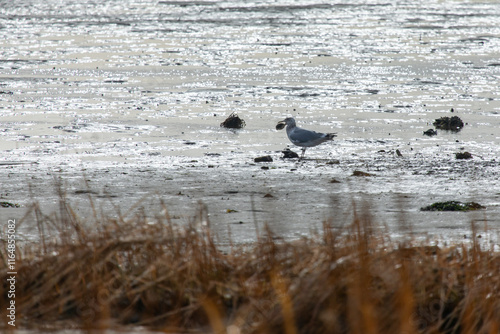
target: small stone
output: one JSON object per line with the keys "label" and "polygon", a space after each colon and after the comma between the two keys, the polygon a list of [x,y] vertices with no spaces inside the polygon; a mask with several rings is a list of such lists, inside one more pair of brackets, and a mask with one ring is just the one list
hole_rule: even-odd
{"label": "small stone", "polygon": [[283,155],[283,158],[286,159],[299,158],[299,155],[295,152],[292,151],[288,148],[282,151]]}
{"label": "small stone", "polygon": [[437,135],[437,131],[433,129],[429,129],[425,131],[424,130],[423,134],[432,137],[430,136],[434,136]]}
{"label": "small stone", "polygon": [[424,211],[470,211],[475,210],[484,209],[485,207],[475,202],[470,202],[464,203],[457,201],[449,201],[445,202],[437,202],[425,207],[423,207],[419,210]]}
{"label": "small stone", "polygon": [[471,153],[467,152],[457,152],[459,153],[455,153],[456,160],[457,159],[462,159],[466,160],[467,159],[471,159],[473,158]]}
{"label": "small stone", "polygon": [[268,156],[263,156],[255,158],[254,161],[255,162],[273,162],[273,160],[271,156],[267,155]]}
{"label": "small stone", "polygon": [[96,192],[88,189],[85,189],[81,190],[75,190],[74,193],[75,195],[88,194],[99,194]]}
{"label": "small stone", "polygon": [[366,177],[373,176],[375,175],[365,172],[356,170],[356,171],[353,172],[352,176],[364,176]]}

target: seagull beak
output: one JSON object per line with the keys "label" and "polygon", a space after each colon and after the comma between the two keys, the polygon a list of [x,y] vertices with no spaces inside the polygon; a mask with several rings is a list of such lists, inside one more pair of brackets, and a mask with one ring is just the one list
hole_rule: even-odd
{"label": "seagull beak", "polygon": [[286,122],[285,121],[281,121],[277,123],[276,128],[277,130],[281,130],[282,129],[286,126]]}

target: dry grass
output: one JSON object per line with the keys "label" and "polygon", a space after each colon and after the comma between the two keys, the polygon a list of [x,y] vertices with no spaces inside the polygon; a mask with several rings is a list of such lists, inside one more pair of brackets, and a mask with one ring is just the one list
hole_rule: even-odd
{"label": "dry grass", "polygon": [[[444,249],[436,247],[408,244],[394,244],[386,236],[373,234],[369,215],[356,215],[350,227],[340,233],[327,222],[318,237],[289,242],[278,240],[267,230],[259,238],[259,242],[251,246],[232,245],[222,252],[210,232],[206,208],[201,204],[198,213],[187,227],[175,227],[166,212],[152,224],[141,215],[128,219],[96,218],[90,229],[86,227],[62,200],[60,213],[56,216],[44,216],[35,205],[33,209],[40,232],[40,243],[18,249],[16,299],[17,324],[23,327],[38,329],[79,328],[86,330],[100,330],[135,325],[169,333],[287,333],[500,333],[500,256],[490,250],[482,250],[476,242],[470,247],[462,245]],[[9,301],[6,296],[6,247],[1,247],[0,275],[3,289],[0,308],[4,314]],[[46,240],[42,231],[50,227],[59,229],[59,237],[55,240]],[[7,317],[3,314],[3,327],[8,328]]]}

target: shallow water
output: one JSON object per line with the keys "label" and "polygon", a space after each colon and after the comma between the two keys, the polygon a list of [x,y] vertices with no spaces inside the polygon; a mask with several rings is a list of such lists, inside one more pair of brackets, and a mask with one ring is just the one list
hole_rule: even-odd
{"label": "shallow water", "polygon": [[[136,203],[152,218],[159,210],[158,200],[164,200],[174,220],[184,224],[195,214],[198,200],[207,204],[212,225],[224,239],[230,234],[235,241],[255,241],[255,226],[267,222],[280,237],[293,238],[308,234],[330,216],[339,226],[352,218],[353,207],[368,206],[376,221],[396,236],[413,233],[426,238],[460,239],[470,235],[470,222],[475,219],[494,241],[500,221],[499,155],[500,149],[500,4],[495,2],[431,1],[421,6],[412,1],[390,3],[383,1],[337,3],[306,1],[81,1],[44,1],[10,1],[0,7],[0,156],[1,200],[24,205],[20,208],[0,209],[0,220],[22,216],[32,199],[38,200],[47,211],[58,207],[55,179],[61,178],[69,199],[85,217],[88,204],[83,190],[90,188],[98,207],[115,213],[117,205],[125,211]],[[289,145],[285,133],[274,130],[276,122],[291,114],[303,127],[339,134],[335,142],[308,149],[306,161],[281,160],[279,151]],[[449,214],[419,212],[420,207],[440,200],[474,200],[488,207],[480,212]],[[437,117],[458,115],[467,125],[458,133],[439,132],[434,138],[423,135]],[[234,132],[218,126],[233,110],[246,121],[246,128]],[[455,152],[468,151],[475,157],[469,161],[455,160]],[[275,162],[262,164],[252,163],[255,157],[270,154]],[[372,173],[373,177],[351,177],[354,169]],[[28,223],[20,233],[29,237],[37,237]]]}

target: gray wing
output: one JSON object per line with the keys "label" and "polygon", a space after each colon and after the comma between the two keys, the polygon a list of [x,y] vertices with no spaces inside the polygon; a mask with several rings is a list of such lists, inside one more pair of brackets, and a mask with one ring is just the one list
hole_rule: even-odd
{"label": "gray wing", "polygon": [[307,130],[300,128],[296,127],[288,134],[290,141],[294,144],[300,146],[314,146],[318,144],[327,140],[327,135],[323,133],[319,133],[314,131]]}

